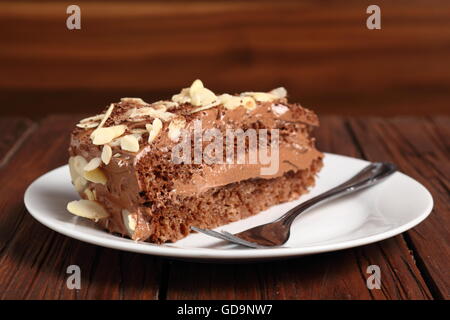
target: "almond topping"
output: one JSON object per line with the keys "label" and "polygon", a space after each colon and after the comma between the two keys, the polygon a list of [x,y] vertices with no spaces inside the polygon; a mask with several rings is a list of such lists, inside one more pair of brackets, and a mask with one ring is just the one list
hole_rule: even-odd
{"label": "almond topping", "polygon": [[102,120],[96,130],[97,130],[103,127],[106,122],[112,113],[112,112],[114,108],[114,104],[110,104],[110,105],[103,117]]}
{"label": "almond topping", "polygon": [[77,192],[82,192],[85,188],[87,184],[87,180],[83,177],[82,176],[78,176],[73,180],[73,184]]}
{"label": "almond topping", "polygon": [[121,102],[130,103],[140,105],[149,105],[143,99],[139,98],[124,97],[126,98],[121,98]]}
{"label": "almond topping", "polygon": [[108,165],[111,159],[112,155],[112,148],[108,145],[104,145],[102,151],[101,155],[101,159],[105,165]]}
{"label": "almond topping", "polygon": [[146,128],[148,131],[149,132],[148,143],[152,143],[161,131],[163,125],[162,124],[161,120],[156,118],[152,123],[150,126],[150,124],[146,124]]}
{"label": "almond topping", "polygon": [[75,215],[97,221],[100,219],[107,218],[109,215],[107,211],[98,202],[90,200],[78,200],[76,201],[69,202],[67,206],[67,210],[71,213]]}
{"label": "almond topping", "polygon": [[132,110],[129,116],[130,119],[135,119],[138,121],[142,120],[144,116],[149,116],[154,118],[158,118],[164,121],[168,121],[172,119],[175,115],[175,114],[168,112],[160,110],[155,109],[151,107],[143,107],[141,108],[137,108]]}
{"label": "almond topping", "polygon": [[77,127],[85,129],[94,128],[98,126],[100,124],[97,122],[88,122],[86,123],[82,123],[76,124]]}
{"label": "almond topping", "polygon": [[95,122],[100,121],[104,118],[104,114],[100,114],[98,115],[93,116],[86,118],[85,118],[79,121],[80,124],[90,122]]}
{"label": "almond topping", "polygon": [[169,129],[168,134],[169,139],[175,142],[177,142],[181,134],[181,129],[185,128],[186,122],[185,118],[180,116],[180,117],[173,119],[170,123],[168,129]]}
{"label": "almond topping", "polygon": [[84,192],[84,193],[88,200],[95,200],[95,196],[93,192],[89,189],[85,189]]}
{"label": "almond topping", "polygon": [[241,101],[242,101],[242,105],[248,110],[252,110],[256,108],[256,104],[255,99],[254,99],[251,97],[243,97]]}
{"label": "almond topping", "polygon": [[126,129],[126,125],[118,125],[116,126],[109,127],[103,128],[99,128],[94,131],[91,136],[92,140],[93,140],[93,144],[98,145],[102,145],[110,142],[114,139],[120,136],[124,133]]}
{"label": "almond topping", "polygon": [[210,90],[206,88],[201,87],[194,90],[190,90],[191,94],[191,101],[192,105],[197,106],[204,106],[209,105],[217,101],[218,100],[216,95]]}
{"label": "almond topping", "polygon": [[245,92],[240,95],[242,96],[249,96],[255,98],[253,99],[259,102],[266,102],[274,100],[278,98],[278,97],[273,94],[268,93],[264,92]]}
{"label": "almond topping", "polygon": [[99,168],[97,168],[91,171],[85,171],[83,176],[85,179],[94,183],[99,183],[105,185],[107,181],[107,178],[103,171]]}
{"label": "almond topping", "polygon": [[121,149],[126,151],[135,152],[139,151],[139,142],[137,137],[133,135],[126,135],[120,139],[120,143]]}
{"label": "almond topping", "polygon": [[129,211],[124,209],[123,211],[122,209],[122,214],[123,222],[125,226],[130,237],[133,235],[136,228],[137,223],[135,215],[131,214]]}
{"label": "almond topping", "polygon": [[101,163],[101,159],[97,157],[92,159],[86,165],[83,169],[85,170],[83,171],[90,171],[94,170],[99,167]]}
{"label": "almond topping", "polygon": [[285,98],[286,98],[287,94],[287,90],[283,87],[279,87],[270,91],[269,94],[271,94],[275,96],[280,99]]}
{"label": "almond topping", "polygon": [[222,104],[223,104],[226,109],[233,110],[237,108],[242,105],[242,101],[241,97],[233,96],[229,94],[223,94],[219,96],[219,99]]}
{"label": "almond topping", "polygon": [[88,163],[86,159],[83,157],[79,155],[72,157],[69,160],[69,166],[73,172],[77,176],[82,176],[84,173],[84,168],[87,164]]}

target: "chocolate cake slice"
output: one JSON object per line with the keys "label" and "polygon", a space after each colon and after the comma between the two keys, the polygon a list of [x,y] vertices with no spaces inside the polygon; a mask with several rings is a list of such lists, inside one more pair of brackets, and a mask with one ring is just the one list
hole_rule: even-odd
{"label": "chocolate cake slice", "polygon": [[318,118],[313,112],[298,105],[287,102],[285,88],[280,88],[267,92],[246,92],[234,95],[225,94],[217,95],[205,87],[199,79],[188,88],[183,89],[170,100],[147,103],[138,98],[124,98],[106,108],[103,113],[81,120],[76,126],[71,136],[69,164],[72,182],[83,200],[71,201],[67,207],[69,212],[93,220],[106,230],[132,239],[156,243],[173,242],[187,236],[193,226],[204,228],[212,228],[256,214],[276,204],[296,199],[314,185],[316,174],[322,166],[323,154],[316,150],[311,132],[318,123]]}

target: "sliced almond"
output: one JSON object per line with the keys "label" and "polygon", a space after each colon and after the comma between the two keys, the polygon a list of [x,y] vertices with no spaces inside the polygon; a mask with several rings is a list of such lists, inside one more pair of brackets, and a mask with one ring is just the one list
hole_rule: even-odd
{"label": "sliced almond", "polygon": [[125,98],[121,98],[121,102],[130,103],[140,105],[149,105],[144,100],[140,98],[126,97]]}
{"label": "sliced almond", "polygon": [[87,164],[88,163],[86,159],[83,157],[79,155],[76,156],[69,159],[69,166],[71,166],[73,167],[73,171],[76,172],[77,176],[82,176],[84,173],[84,168]]}
{"label": "sliced almond", "polygon": [[253,97],[256,101],[261,102],[267,102],[272,101],[278,98],[278,97],[273,94],[268,93],[264,92],[245,92],[240,95],[244,96],[248,96]]}
{"label": "sliced almond", "polygon": [[179,94],[177,94],[173,95],[171,100],[179,104],[190,103],[191,101],[190,93],[189,92],[190,88],[183,88]]}
{"label": "sliced almond", "polygon": [[173,110],[177,108],[178,108],[179,104],[177,102],[169,101],[159,101],[152,103],[152,107],[153,107],[156,109],[167,111]]}
{"label": "sliced almond", "polygon": [[181,130],[185,127],[186,123],[186,122],[185,118],[180,116],[180,117],[173,119],[170,123],[168,129],[168,135],[169,139],[175,142],[177,142],[181,134]]}
{"label": "sliced almond", "polygon": [[83,168],[84,170],[85,171],[90,171],[94,170],[99,167],[101,163],[101,159],[97,157],[92,159],[86,164],[87,165]]}
{"label": "sliced almond", "polygon": [[143,119],[144,117],[149,116],[154,118],[158,118],[164,121],[168,121],[172,119],[175,115],[175,114],[168,112],[160,110],[155,109],[151,107],[143,107],[141,108],[137,108],[132,111],[129,115],[130,120],[131,119],[135,119],[139,121]]}
{"label": "sliced almond", "polygon": [[142,134],[147,133],[147,130],[142,128],[136,128],[129,131],[133,134]]}
{"label": "sliced almond", "polygon": [[100,121],[104,118],[104,114],[101,114],[93,116],[86,118],[85,118],[79,121],[79,123],[96,122]]}
{"label": "sliced almond", "polygon": [[139,142],[135,135],[126,135],[120,139],[120,145],[122,150],[130,151],[131,152],[135,152],[139,151]]}
{"label": "sliced almond", "polygon": [[114,108],[114,104],[110,104],[110,105],[103,117],[99,125],[96,130],[97,130],[103,127],[106,122],[112,113],[112,112]]}
{"label": "sliced almond", "polygon": [[204,88],[204,86],[201,80],[197,79],[191,84],[191,85],[189,89],[189,95],[192,97],[195,92],[200,89]]}
{"label": "sliced almond", "polygon": [[271,94],[275,96],[280,99],[285,98],[286,98],[287,94],[287,90],[283,87],[279,87],[270,91],[269,94]]}
{"label": "sliced almond", "polygon": [[223,104],[226,109],[233,110],[237,108],[242,105],[242,101],[241,97],[233,96],[229,94],[223,94],[219,96],[219,99],[222,104]]}
{"label": "sliced almond", "polygon": [[148,131],[149,132],[148,143],[152,143],[161,131],[163,125],[161,120],[157,118],[155,118],[151,125],[149,124],[146,125],[146,128]]}
{"label": "sliced almond", "polygon": [[103,171],[99,168],[94,169],[96,170],[89,171],[85,171],[83,176],[85,179],[94,183],[99,183],[105,185],[107,181],[107,178]]}
{"label": "sliced almond", "polygon": [[102,151],[101,155],[101,159],[105,165],[108,165],[111,159],[112,155],[112,148],[108,145],[104,145]]}
{"label": "sliced almond", "polygon": [[82,176],[78,176],[73,180],[73,184],[75,188],[76,191],[80,193],[84,190],[87,184],[87,180],[83,177]]}
{"label": "sliced almond", "polygon": [[217,100],[216,101],[208,105],[202,106],[194,109],[190,111],[190,115],[191,114],[202,111],[210,109],[220,104],[220,102],[221,101]]}
{"label": "sliced almond", "polygon": [[197,88],[196,90],[192,90],[191,95],[190,93],[191,99],[191,104],[195,106],[205,106],[213,103],[217,101],[218,100],[216,95],[210,90],[206,88]]}
{"label": "sliced almond", "polygon": [[120,136],[124,133],[126,129],[126,125],[115,125],[117,126],[113,126],[104,128],[99,128],[94,131],[91,136],[94,145],[102,145],[110,142],[114,139]]}
{"label": "sliced almond", "polygon": [[98,202],[90,200],[78,200],[76,201],[69,202],[67,206],[67,210],[71,213],[75,215],[97,221],[100,219],[107,218],[109,215],[107,211]]}
{"label": "sliced almond", "polygon": [[123,211],[122,209],[122,216],[124,225],[130,237],[134,234],[137,224],[137,220],[135,215],[124,209]]}
{"label": "sliced almond", "polygon": [[99,124],[98,122],[88,122],[86,123],[78,123],[76,126],[80,128],[86,129],[93,128],[97,127]]}
{"label": "sliced almond", "polygon": [[84,192],[84,193],[88,200],[96,200],[93,192],[89,189],[85,189]]}
{"label": "sliced almond", "polygon": [[251,97],[242,97],[241,101],[243,106],[248,110],[252,110],[256,108],[256,104],[255,99],[254,99]]}

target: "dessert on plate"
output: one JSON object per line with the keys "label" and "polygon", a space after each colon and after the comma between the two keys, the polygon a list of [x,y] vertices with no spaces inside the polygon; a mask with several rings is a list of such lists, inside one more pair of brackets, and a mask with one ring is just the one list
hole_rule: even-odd
{"label": "dessert on plate", "polygon": [[81,120],[71,134],[69,165],[72,183],[82,199],[70,202],[66,208],[73,214],[94,220],[99,226],[110,232],[138,240],[156,243],[174,242],[190,234],[192,225],[202,228],[213,228],[254,215],[276,204],[296,199],[314,185],[316,175],[322,166],[323,154],[315,148],[315,141],[311,134],[312,129],[318,125],[318,118],[313,112],[294,103],[288,103],[285,88],[278,88],[268,92],[246,92],[234,95],[226,94],[217,95],[205,87],[200,80],[195,80],[190,87],[183,89],[169,100],[148,103],[139,98],[122,98],[120,102],[111,104],[101,113]]}

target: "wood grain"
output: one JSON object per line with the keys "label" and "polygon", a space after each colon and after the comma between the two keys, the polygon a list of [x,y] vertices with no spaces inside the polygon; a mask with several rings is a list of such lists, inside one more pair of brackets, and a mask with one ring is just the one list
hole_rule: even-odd
{"label": "wood grain", "polygon": [[382,119],[368,119],[352,120],[351,125],[355,138],[365,157],[374,161],[391,161],[397,164],[402,172],[416,179],[429,189],[434,199],[434,208],[429,218],[415,228],[407,232],[406,236],[411,247],[417,254],[416,258],[424,275],[430,282],[433,293],[436,297],[449,299],[450,277],[448,265],[450,253],[450,216],[450,199],[449,195],[450,185],[448,179],[450,175],[450,149],[448,143],[449,139],[450,117],[436,117],[432,119],[403,118],[386,120]]}
{"label": "wood grain", "polygon": [[[52,231],[36,221],[26,212],[23,202],[23,194],[26,187],[40,175],[67,162],[67,150],[69,133],[80,116],[52,116],[43,120],[37,130],[20,147],[9,162],[0,171],[0,195],[0,208],[2,208],[0,218],[0,298],[7,299],[156,299],[158,294],[162,260],[148,256],[124,253],[87,244],[69,238]],[[72,264],[80,266],[82,275],[81,290],[70,290],[66,288],[67,267]],[[57,201],[58,197],[57,193],[47,195],[51,201]]]}
{"label": "wood grain", "polygon": [[[431,295],[416,266],[405,242],[402,237],[398,236],[375,244],[354,249],[285,261],[252,265],[211,265],[179,263],[175,262],[171,265],[167,296],[168,299],[430,299]],[[361,156],[345,121],[337,117],[321,117],[321,126],[316,135],[320,150],[358,157]],[[381,290],[368,290],[366,283],[368,276],[366,272],[368,266],[374,264],[380,266],[383,280]]]}
{"label": "wood grain", "polygon": [[[449,237],[448,232],[448,189],[449,117],[380,119],[374,118],[345,120],[339,117],[322,117],[322,124],[317,136],[321,150],[376,160],[390,160],[398,164],[402,171],[421,181],[433,194],[435,207],[430,217],[417,227],[400,236],[363,247],[282,261],[248,264],[204,264],[188,262],[170,261],[161,258],[118,251],[83,243],[58,234],[36,222],[26,211],[23,204],[23,192],[30,182],[43,173],[67,162],[68,133],[80,116],[55,115],[46,118],[15,148],[14,138],[0,139],[0,146],[6,150],[15,150],[0,171],[0,299],[243,299],[417,299],[448,298]],[[2,119],[4,126],[0,126],[0,136],[18,137],[34,126],[26,119]],[[82,286],[80,290],[68,290],[66,286],[66,267],[72,264],[80,265],[82,272]],[[382,290],[367,290],[367,265],[379,264],[382,274]],[[48,194],[52,201],[57,201],[57,194]]]}
{"label": "wood grain", "polygon": [[0,118],[0,169],[5,166],[23,142],[31,132],[35,129],[35,125],[30,120],[17,117],[12,118]]}
{"label": "wood grain", "polygon": [[450,97],[450,71],[446,67],[450,53],[450,2],[441,0],[377,1],[382,11],[382,29],[374,31],[366,29],[366,7],[372,3],[357,1],[230,1],[168,1],[146,2],[142,1],[112,2],[83,0],[77,2],[82,12],[82,30],[70,31],[65,26],[67,3],[54,1],[39,4],[32,1],[8,1],[0,3],[0,85],[0,103],[9,107],[0,109],[0,114],[21,114],[36,118],[48,113],[85,111],[99,108],[121,97],[135,95],[153,101],[169,96],[199,77],[216,92],[236,92],[252,90],[267,90],[282,85],[287,87],[293,101],[299,101],[321,113],[379,115],[443,113],[449,114],[448,101]]}

